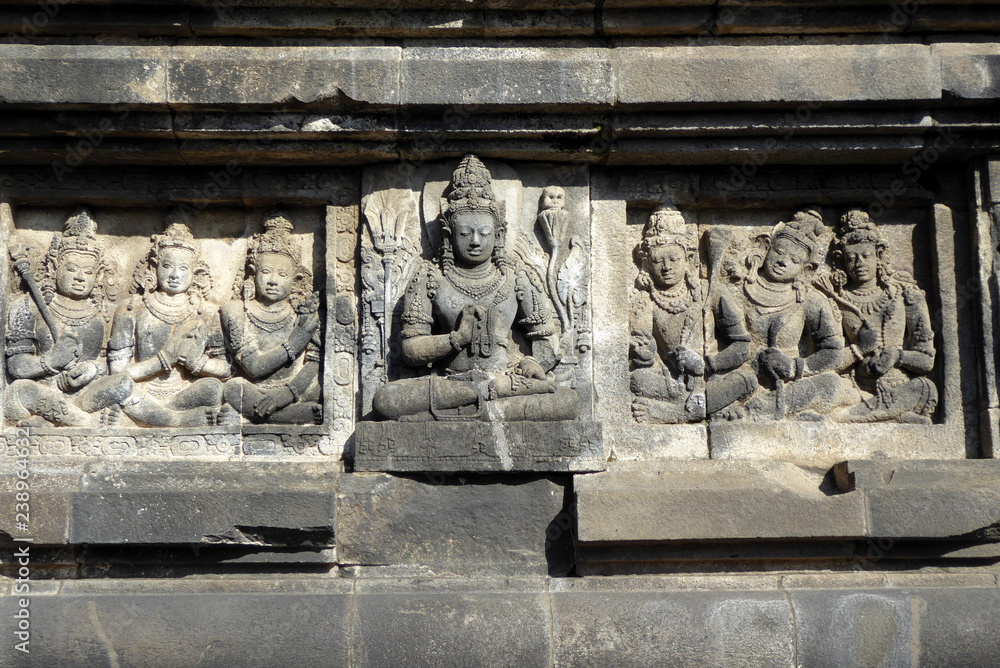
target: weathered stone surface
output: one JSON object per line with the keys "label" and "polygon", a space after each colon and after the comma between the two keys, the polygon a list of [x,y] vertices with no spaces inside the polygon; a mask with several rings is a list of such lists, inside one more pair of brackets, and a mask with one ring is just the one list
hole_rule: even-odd
{"label": "weathered stone surface", "polygon": [[859,537],[866,533],[863,500],[860,494],[830,494],[822,473],[779,462],[659,462],[655,464],[621,463],[602,473],[574,477],[577,502],[579,540],[584,543],[713,540],[734,540]]}
{"label": "weathered stone surface", "polygon": [[652,657],[659,666],[784,666],[795,668],[794,622],[784,595],[777,592],[672,592],[668,594],[635,591],[557,592],[552,594],[555,666],[619,666],[631,668],[650,665]]}
{"label": "weathered stone surface", "polygon": [[995,460],[971,460],[950,462],[930,461],[892,462],[878,460],[848,462],[846,468],[858,492],[866,497],[868,535],[875,538],[946,539],[975,542],[997,542],[1000,538],[1000,463]]}
{"label": "weathered stone surface", "polygon": [[[0,514],[0,532],[5,546],[11,545],[10,537],[29,537],[39,544],[66,544],[70,539],[72,508],[72,495],[80,489],[80,477],[78,469],[55,462],[40,461],[36,460],[26,460],[26,466],[22,466],[10,459],[0,475],[0,504],[11,511]],[[25,502],[24,517],[18,517],[14,504]],[[16,495],[27,491],[26,501],[18,501]],[[18,477],[18,470],[27,470],[27,477]],[[20,530],[17,523],[23,521],[26,528]],[[24,482],[23,491],[18,489],[18,481]]]}
{"label": "weathered stone surface", "polygon": [[987,43],[965,44],[938,44],[933,46],[933,53],[940,59],[943,90],[958,97],[972,99],[986,99],[1000,97],[1000,45]]}
{"label": "weathered stone surface", "polygon": [[429,472],[560,471],[579,472],[603,470],[606,466],[607,457],[601,436],[601,424],[588,421],[532,422],[513,422],[497,423],[473,421],[469,422],[362,422],[357,425],[354,467],[359,471]]}
{"label": "weathered stone surface", "polygon": [[[6,104],[58,105],[63,104],[118,105],[162,105],[167,101],[166,72],[167,47],[151,46],[123,46],[103,47],[59,45],[42,47],[12,44],[0,45],[0,101]],[[126,113],[123,107],[116,114]]]}
{"label": "weathered stone surface", "polygon": [[609,52],[603,49],[475,48],[453,48],[409,47],[403,51],[401,103],[405,105],[465,105],[506,106],[533,105],[539,109],[570,107],[607,107],[613,102],[612,75]]}
{"label": "weathered stone surface", "polygon": [[623,104],[696,102],[707,103],[734,102],[782,102],[875,100],[918,100],[940,98],[940,71],[928,45],[804,46],[744,46],[680,47],[661,49],[646,47],[617,48],[613,53],[618,102]]}
{"label": "weathered stone surface", "polygon": [[[45,595],[36,590],[31,596],[31,639],[28,656],[9,645],[0,650],[0,665],[63,666],[67,668],[99,665],[180,667],[196,665],[217,668],[236,664],[254,668],[274,668],[292,665],[348,665],[350,629],[350,586],[342,581],[318,580],[284,584],[272,581],[190,582],[175,587],[162,580],[65,582],[59,595]],[[4,616],[14,615],[18,599],[9,597],[0,602]]]}
{"label": "weathered stone surface", "polygon": [[171,53],[168,98],[172,104],[308,105],[318,108],[337,108],[354,104],[373,105],[391,105],[399,102],[398,77],[399,49],[394,47],[267,48],[191,47],[174,47]]}
{"label": "weathered stone surface", "polygon": [[473,581],[469,583],[444,581],[384,582],[358,582],[353,629],[352,647],[355,665],[364,666],[549,666],[551,658],[549,605],[546,595],[539,590],[540,581],[510,582]]}
{"label": "weathered stone surface", "polygon": [[712,458],[720,460],[751,459],[778,459],[805,463],[820,466],[830,466],[844,459],[864,459],[884,456],[893,459],[916,458],[960,460],[965,457],[965,445],[955,430],[946,425],[877,424],[847,425],[798,421],[751,424],[715,422],[709,426]]}
{"label": "weathered stone surface", "polygon": [[888,666],[907,666],[915,664],[923,632],[929,622],[917,608],[923,606],[919,598],[906,591],[875,590],[847,590],[834,593],[822,591],[790,591],[789,596],[796,626],[797,664],[807,666],[848,666],[865,665]]}
{"label": "weathered stone surface", "polygon": [[338,499],[336,536],[338,561],[344,568],[360,567],[359,574],[387,572],[439,575],[485,572],[505,573],[564,574],[570,566],[571,515],[564,510],[565,486],[556,480],[534,476],[446,476],[438,474],[402,478],[383,474],[355,474],[344,476]]}

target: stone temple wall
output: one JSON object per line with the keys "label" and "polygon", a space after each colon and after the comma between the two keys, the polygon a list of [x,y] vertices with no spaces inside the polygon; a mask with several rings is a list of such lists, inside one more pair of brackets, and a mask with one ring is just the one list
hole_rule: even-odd
{"label": "stone temple wall", "polygon": [[0,448],[0,666],[69,667],[519,666],[996,666],[1000,660],[1000,399],[995,328],[1000,327],[1000,7],[940,0],[853,3],[726,0],[194,1],[183,3],[39,0],[0,7],[0,314],[4,329]]}

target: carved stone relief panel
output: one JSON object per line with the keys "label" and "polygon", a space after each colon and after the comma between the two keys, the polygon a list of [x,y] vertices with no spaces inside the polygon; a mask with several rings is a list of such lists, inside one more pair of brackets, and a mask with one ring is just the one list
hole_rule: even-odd
{"label": "carved stone relief panel", "polygon": [[[766,458],[818,461],[876,453],[907,458],[964,458],[966,419],[962,402],[950,211],[917,191],[904,205],[887,210],[868,204],[877,200],[868,186],[877,176],[841,180],[825,175],[810,182],[776,172],[759,191],[706,187],[706,175],[646,174],[646,193],[636,191],[634,204],[614,200],[609,181],[597,185],[596,216],[618,221],[606,240],[597,235],[595,270],[602,272],[608,294],[595,293],[599,321],[612,323],[614,330],[597,342],[598,392],[607,401],[597,406],[617,458]],[[614,322],[614,307],[629,294],[628,349],[618,343],[624,326]],[[637,190],[636,181],[619,182],[624,191]],[[795,185],[795,190],[774,192],[774,185]],[[837,189],[823,192],[822,183],[834,184]],[[810,194],[825,207],[804,200]]]}
{"label": "carved stone relief panel", "polygon": [[[186,456],[207,457],[331,455],[339,448],[325,426],[337,418],[327,410],[325,322],[327,310],[323,293],[327,280],[324,206],[253,207],[190,205],[152,208],[122,201],[116,205],[66,206],[31,203],[2,204],[8,266],[3,407],[6,441],[14,427],[28,427],[39,454],[154,457]],[[351,399],[340,407],[341,420],[354,418]],[[334,330],[353,329],[353,317],[340,317]],[[340,423],[341,447],[351,427]],[[170,427],[169,439],[151,434]],[[339,311],[351,314],[350,296]],[[353,368],[342,374],[353,379]]]}
{"label": "carved stone relief panel", "polygon": [[[590,303],[590,226],[586,170],[535,165],[514,167],[468,155],[459,162],[411,170],[396,167],[370,169],[365,173],[362,240],[362,402],[369,421],[359,423],[355,467],[370,470],[585,470],[604,466],[599,428],[584,421],[592,414],[592,353]],[[430,450],[413,445],[405,423],[424,421]],[[543,424],[550,438],[531,441],[517,435],[542,429],[512,426],[518,422]]]}

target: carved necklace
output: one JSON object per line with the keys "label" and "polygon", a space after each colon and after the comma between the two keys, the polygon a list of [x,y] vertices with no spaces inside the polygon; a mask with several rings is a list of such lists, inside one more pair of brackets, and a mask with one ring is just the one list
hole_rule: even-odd
{"label": "carved necklace", "polygon": [[167,324],[173,325],[188,320],[197,308],[197,304],[191,303],[190,299],[179,300],[175,303],[164,301],[158,290],[142,294],[143,303],[154,316]]}
{"label": "carved necklace", "polygon": [[650,288],[650,295],[655,304],[662,310],[670,314],[678,314],[687,310],[693,302],[691,294],[683,281],[673,288],[665,290],[659,290],[655,286]]}
{"label": "carved necklace", "polygon": [[882,315],[884,320],[889,320],[894,310],[892,306],[892,296],[889,290],[884,289],[876,284],[873,288],[854,290],[844,289],[840,295],[852,305],[864,316]]}
{"label": "carved necklace", "polygon": [[797,294],[792,284],[775,284],[780,287],[774,287],[768,282],[758,278],[756,281],[744,283],[744,294],[759,310],[778,311],[783,310],[795,302]]}
{"label": "carved necklace", "polygon": [[49,309],[57,318],[60,322],[69,327],[77,327],[85,325],[98,314],[98,309],[90,300],[86,300],[83,305],[76,305],[73,300],[63,299],[58,293],[49,305]]}
{"label": "carved necklace", "polygon": [[257,302],[251,302],[247,303],[244,310],[249,320],[259,329],[271,333],[286,327],[292,320],[294,316],[294,311],[286,300],[274,306],[267,307]]}
{"label": "carved necklace", "polygon": [[474,276],[457,266],[452,266],[449,271],[444,272],[445,276],[456,289],[477,301],[486,295],[496,290],[503,278],[503,274],[496,266],[491,263],[492,270],[484,276],[480,277]]}

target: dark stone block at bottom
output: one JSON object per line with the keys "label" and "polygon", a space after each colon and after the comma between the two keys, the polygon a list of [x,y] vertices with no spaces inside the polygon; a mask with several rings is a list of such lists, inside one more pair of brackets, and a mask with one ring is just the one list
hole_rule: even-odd
{"label": "dark stone block at bottom", "polygon": [[497,472],[501,471],[542,472],[591,472],[605,470],[607,458],[600,423],[587,421],[561,422],[362,422],[357,425],[354,468],[358,471],[411,472]]}

